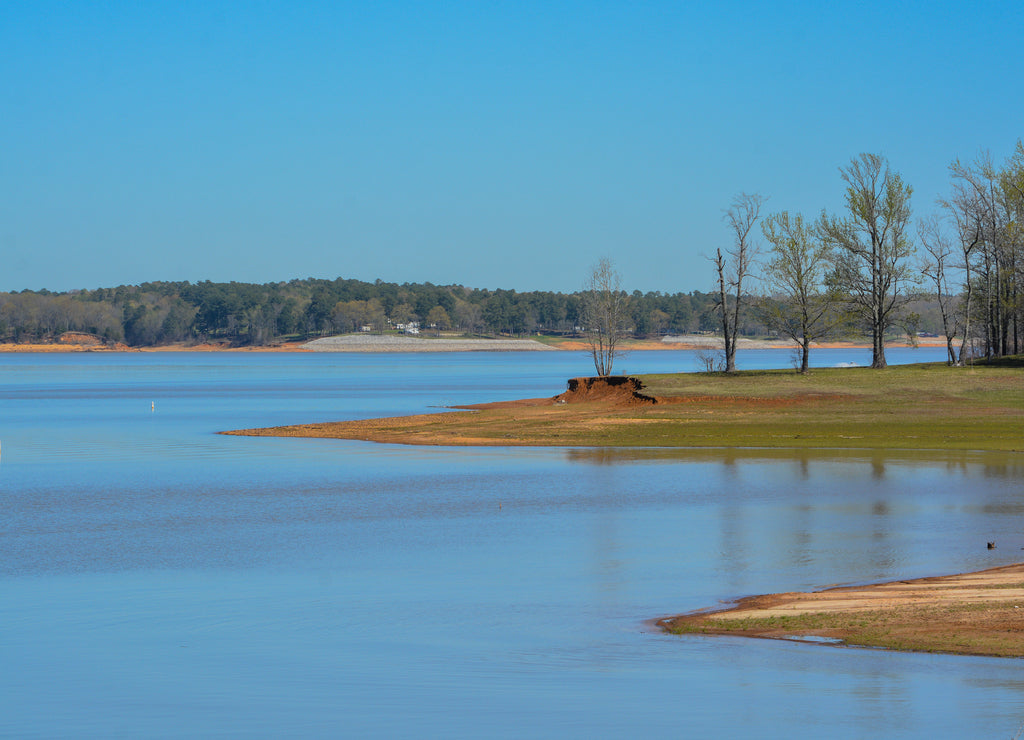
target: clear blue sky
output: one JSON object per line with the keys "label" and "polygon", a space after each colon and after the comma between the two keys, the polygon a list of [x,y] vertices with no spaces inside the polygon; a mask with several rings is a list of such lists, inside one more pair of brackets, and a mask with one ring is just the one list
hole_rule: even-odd
{"label": "clear blue sky", "polygon": [[882,153],[915,189],[914,214],[927,215],[948,186],[948,164],[987,149],[1001,162],[1024,134],[1024,13],[1019,2],[750,2],[190,2],[32,2],[0,3],[0,290],[93,288],[155,280],[273,281],[314,276],[536,290],[577,291],[598,256],[612,257],[628,290],[709,290],[714,274],[704,255],[730,242],[721,213],[741,190],[768,195],[770,210],[800,211],[809,216],[842,207],[840,168],[861,151]]}

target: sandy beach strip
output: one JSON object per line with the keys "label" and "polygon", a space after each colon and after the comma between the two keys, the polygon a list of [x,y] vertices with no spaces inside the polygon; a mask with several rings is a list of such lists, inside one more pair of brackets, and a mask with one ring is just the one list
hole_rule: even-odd
{"label": "sandy beach strip", "polygon": [[722,610],[706,610],[658,620],[659,627],[676,634],[727,635],[820,642],[901,650],[1016,657],[1024,657],[1024,564],[1015,564],[972,573],[904,580],[863,586],[839,587],[813,592],[791,592],[747,597]]}
{"label": "sandy beach strip", "polygon": [[317,352],[451,352],[484,351],[551,351],[553,348],[531,339],[481,339],[425,338],[406,336],[380,335],[342,335],[313,340],[302,345],[304,349]]}
{"label": "sandy beach strip", "polygon": [[[140,347],[130,347],[120,343],[110,346],[101,341],[61,341],[49,343],[0,343],[0,353],[78,352],[391,352],[546,351],[589,351],[589,346],[583,338],[559,338],[547,343],[528,338],[494,338],[426,337],[383,335],[351,334],[328,337],[302,342],[291,341],[261,346],[233,346],[225,342],[211,343],[185,343]],[[624,339],[619,346],[624,353],[670,350],[694,350],[721,351],[721,339],[712,335],[680,335],[654,339]],[[796,344],[785,340],[755,340],[740,338],[737,345],[740,350],[757,349],[796,350]],[[862,342],[836,342],[812,343],[812,349],[829,348],[862,349],[869,347]],[[940,338],[922,338],[917,346],[943,346],[945,341]],[[907,346],[905,341],[889,341],[886,346]]]}

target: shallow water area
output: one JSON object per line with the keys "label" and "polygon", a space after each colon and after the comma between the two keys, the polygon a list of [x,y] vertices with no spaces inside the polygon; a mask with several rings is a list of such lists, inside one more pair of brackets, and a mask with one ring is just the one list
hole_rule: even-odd
{"label": "shallow water area", "polygon": [[[349,735],[478,737],[651,736],[865,737],[1012,736],[1024,717],[1024,679],[1020,661],[868,651],[794,642],[670,636],[652,630],[649,620],[752,594],[974,570],[1018,561],[1024,546],[1022,464],[1020,456],[741,451],[420,448],[345,441],[225,437],[218,430],[423,412],[449,405],[552,395],[590,368],[582,354],[554,353],[442,355],[40,355],[0,357],[0,656],[1,736]],[[695,369],[692,352],[631,354],[620,369],[632,373]],[[788,367],[787,352],[740,353],[739,361]],[[863,353],[820,351],[819,363],[864,362]],[[941,353],[894,352],[903,361],[941,360]]]}

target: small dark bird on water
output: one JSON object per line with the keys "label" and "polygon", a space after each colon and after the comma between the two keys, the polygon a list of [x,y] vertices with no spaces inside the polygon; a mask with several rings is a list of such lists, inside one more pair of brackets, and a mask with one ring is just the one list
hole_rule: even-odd
{"label": "small dark bird on water", "polygon": [[995,543],[993,542],[988,542],[987,545],[987,549],[995,549]]}

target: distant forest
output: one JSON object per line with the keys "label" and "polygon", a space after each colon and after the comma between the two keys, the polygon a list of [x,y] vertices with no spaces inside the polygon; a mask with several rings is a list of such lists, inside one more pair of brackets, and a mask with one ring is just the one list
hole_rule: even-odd
{"label": "distant forest", "polygon": [[[327,280],[312,278],[275,283],[153,282],[140,285],[56,293],[44,290],[0,293],[0,342],[52,342],[65,332],[90,333],[107,342],[139,347],[178,343],[220,342],[256,346],[333,334],[366,331],[381,333],[416,324],[425,332],[455,331],[468,336],[523,336],[532,334],[573,335],[580,330],[581,293],[533,292],[473,289],[455,285],[373,283],[348,279]],[[638,338],[721,330],[714,293],[668,293],[634,291],[630,296],[631,334]],[[942,333],[942,322],[935,300],[923,296],[914,306],[917,319],[914,329],[930,333]],[[739,325],[741,336],[769,336],[769,331],[751,311]]]}

